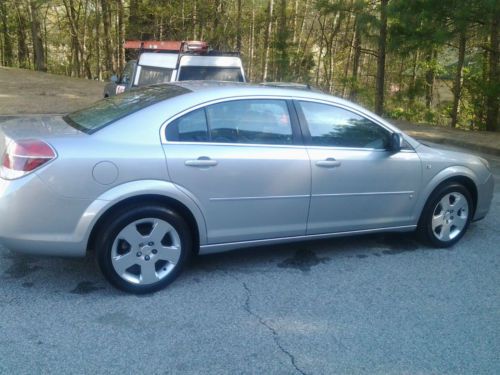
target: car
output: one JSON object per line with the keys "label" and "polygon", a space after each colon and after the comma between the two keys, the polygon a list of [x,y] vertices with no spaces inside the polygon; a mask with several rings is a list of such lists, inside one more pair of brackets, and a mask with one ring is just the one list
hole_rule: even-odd
{"label": "car", "polygon": [[126,41],[123,46],[129,50],[139,50],[138,58],[128,61],[120,77],[113,75],[104,88],[104,98],[114,96],[135,88],[164,83],[191,80],[211,80],[235,82],[246,82],[245,74],[239,52],[225,52],[210,50],[207,42],[193,41]]}
{"label": "car", "polygon": [[49,255],[83,256],[92,251],[103,274],[115,287],[131,293],[152,293],[171,283],[185,267],[191,256],[256,246],[379,232],[416,232],[429,244],[436,247],[451,247],[463,236],[471,222],[485,217],[492,201],[494,184],[488,161],[477,156],[433,148],[420,143],[373,113],[348,101],[312,90],[231,83],[192,81],[147,87],[99,101],[89,108],[36,123],[29,119],[4,121],[0,126],[0,152],[3,156],[0,174],[0,243],[15,251]]}

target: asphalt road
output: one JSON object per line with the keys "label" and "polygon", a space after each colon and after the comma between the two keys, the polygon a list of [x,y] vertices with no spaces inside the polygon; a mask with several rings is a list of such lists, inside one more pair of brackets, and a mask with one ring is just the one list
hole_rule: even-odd
{"label": "asphalt road", "polygon": [[96,373],[283,374],[499,374],[500,367],[500,158],[489,157],[496,177],[495,197],[490,213],[483,221],[473,224],[462,241],[450,250],[434,250],[421,245],[410,235],[376,235],[253,249],[218,255],[201,257],[170,287],[153,295],[139,297],[122,293],[109,286],[101,276],[92,259],[42,258],[16,254],[0,247],[0,374],[70,373]]}

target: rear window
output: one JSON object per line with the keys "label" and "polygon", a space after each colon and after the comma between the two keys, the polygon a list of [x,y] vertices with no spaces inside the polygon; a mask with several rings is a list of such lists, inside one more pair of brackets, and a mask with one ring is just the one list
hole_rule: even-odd
{"label": "rear window", "polygon": [[193,80],[214,80],[221,81],[244,82],[243,76],[239,67],[220,67],[198,66],[182,66],[180,70],[179,77],[178,81]]}
{"label": "rear window", "polygon": [[163,68],[156,68],[152,67],[142,66],[141,69],[139,78],[138,82],[138,86],[146,86],[155,84],[166,83],[170,82],[173,69]]}
{"label": "rear window", "polygon": [[147,107],[167,99],[172,98],[190,92],[187,88],[174,85],[162,85],[132,90],[120,95],[104,99],[99,101],[92,106],[69,114],[63,117],[68,124],[86,133],[92,133],[122,118]]}

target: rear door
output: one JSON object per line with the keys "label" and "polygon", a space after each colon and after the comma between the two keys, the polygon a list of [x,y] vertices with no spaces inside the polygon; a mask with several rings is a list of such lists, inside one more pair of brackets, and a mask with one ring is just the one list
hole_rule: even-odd
{"label": "rear door", "polygon": [[306,139],[308,151],[311,159],[312,181],[311,203],[307,233],[314,234],[385,228],[412,225],[411,216],[421,182],[421,163],[419,157],[410,147],[397,153],[387,150],[391,131],[358,113],[352,110],[328,104],[309,101],[301,101],[296,103]]}
{"label": "rear door", "polygon": [[218,243],[305,235],[310,195],[310,163],[305,146],[300,143],[298,124],[290,115],[289,107],[292,103],[279,99],[242,99],[220,102],[194,110],[179,117],[166,126],[164,147],[169,173],[172,181],[186,189],[198,203],[206,219],[209,243]]}

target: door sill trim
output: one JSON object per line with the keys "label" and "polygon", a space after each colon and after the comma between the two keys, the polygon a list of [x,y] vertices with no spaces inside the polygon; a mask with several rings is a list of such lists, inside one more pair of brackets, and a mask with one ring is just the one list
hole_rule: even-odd
{"label": "door sill trim", "polygon": [[201,245],[200,248],[199,254],[209,254],[228,251],[243,248],[249,247],[269,245],[299,241],[320,239],[338,237],[361,234],[365,234],[383,232],[408,232],[416,229],[417,225],[408,225],[406,226],[402,226],[378,228],[353,231],[336,232],[332,233],[318,234],[305,235],[267,239],[243,241]]}

